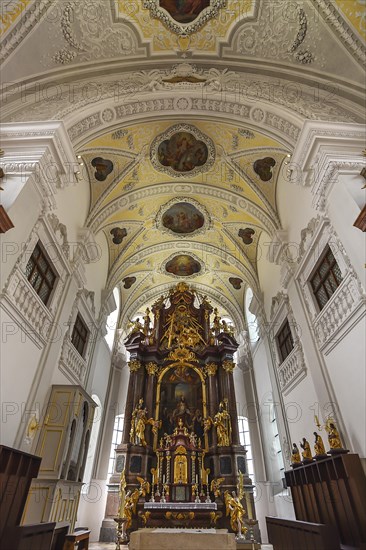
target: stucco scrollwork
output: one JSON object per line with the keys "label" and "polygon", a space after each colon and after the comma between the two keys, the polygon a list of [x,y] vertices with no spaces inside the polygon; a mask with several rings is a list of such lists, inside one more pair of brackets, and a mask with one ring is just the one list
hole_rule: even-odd
{"label": "stucco scrollwork", "polygon": [[194,20],[186,23],[180,22],[176,19],[164,8],[160,7],[160,0],[143,0],[143,7],[150,10],[151,16],[158,19],[172,32],[181,36],[187,36],[197,32],[201,28],[211,19],[215,18],[220,13],[218,12],[227,5],[227,0],[210,0],[209,6],[202,10]]}

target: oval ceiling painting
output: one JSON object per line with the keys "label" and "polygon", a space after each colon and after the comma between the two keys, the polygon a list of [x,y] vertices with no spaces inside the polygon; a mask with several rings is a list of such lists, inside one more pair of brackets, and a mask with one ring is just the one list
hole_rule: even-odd
{"label": "oval ceiling painting", "polygon": [[199,140],[189,132],[182,131],[174,134],[168,139],[163,141],[158,148],[158,161],[164,166],[172,168],[175,172],[189,172],[200,166],[203,166],[206,162],[208,158],[208,150],[207,146],[204,142]]}
{"label": "oval ceiling painting", "polygon": [[201,13],[204,9],[210,6],[210,0],[159,0],[159,6],[167,11],[173,19],[179,23],[189,23],[195,20]]}
{"label": "oval ceiling painting", "polygon": [[178,202],[170,207],[162,216],[162,225],[166,228],[177,234],[190,234],[203,227],[205,220],[203,214],[192,204],[185,202]]}
{"label": "oval ceiling painting", "polygon": [[192,256],[184,254],[176,256],[166,263],[165,268],[168,273],[178,276],[185,277],[191,276],[201,271],[201,266],[199,262],[195,260]]}

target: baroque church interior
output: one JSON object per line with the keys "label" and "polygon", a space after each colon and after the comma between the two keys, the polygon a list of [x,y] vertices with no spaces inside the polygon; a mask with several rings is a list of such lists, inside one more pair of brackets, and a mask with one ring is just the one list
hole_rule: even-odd
{"label": "baroque church interior", "polygon": [[1,250],[1,511],[0,540],[3,550],[88,548],[129,548],[133,550],[254,548],[335,550],[366,548],[365,483],[365,187],[365,0],[2,0],[0,17],[2,70],[1,87],[0,212]]}

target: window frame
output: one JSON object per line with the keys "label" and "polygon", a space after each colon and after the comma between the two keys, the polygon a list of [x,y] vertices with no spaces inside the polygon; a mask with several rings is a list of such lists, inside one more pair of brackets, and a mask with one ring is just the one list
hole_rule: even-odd
{"label": "window frame", "polygon": [[[54,265],[46,251],[40,239],[38,239],[26,264],[25,269],[25,276],[29,284],[42,302],[44,306],[50,309],[50,305],[59,279],[59,275]],[[36,285],[32,284],[31,279],[37,267],[39,268],[37,271],[38,276],[41,277],[41,283],[37,291]],[[43,299],[39,291],[40,291],[45,283],[49,290],[46,301]],[[47,277],[48,272],[51,272],[54,278],[51,289]],[[46,269],[43,273],[39,263],[42,258],[46,264]],[[27,274],[28,266],[33,259],[34,264],[29,274]],[[37,258],[34,258],[34,254],[37,249],[39,249],[39,254]]]}
{"label": "window frame", "polygon": [[[90,333],[90,331],[80,312],[78,312],[75,319],[71,336],[71,342],[75,349],[83,359],[85,359]],[[78,341],[83,341],[82,352],[76,344],[75,346],[74,338],[76,332],[80,340]],[[78,324],[85,330],[85,340],[82,339],[79,331]]]}
{"label": "window frame", "polygon": [[[287,358],[291,354],[295,347],[294,339],[291,328],[288,316],[287,316],[282,324],[281,328],[278,331],[275,336],[279,357],[281,361],[281,365]],[[287,332],[288,331],[285,337],[282,342],[281,339],[282,335],[286,328]],[[291,344],[291,349],[287,349],[287,344],[290,340]],[[282,346],[285,346],[286,350],[286,355],[283,354]]]}
{"label": "window frame", "polygon": [[[342,283],[343,279],[341,268],[328,242],[318,260],[308,279],[308,284],[313,297],[319,312],[323,310],[331,299],[334,294]],[[330,294],[326,284],[330,277],[331,276],[337,287]],[[321,304],[317,294],[322,288],[327,296],[327,301],[323,304]],[[320,270],[326,261],[329,266],[326,272],[323,276],[320,272]],[[341,279],[338,281],[334,273],[334,269],[335,265],[339,269]],[[317,286],[313,283],[316,276],[319,276],[320,282]],[[331,265],[328,259],[328,254],[331,254],[333,259]],[[316,286],[316,289],[313,287]]]}

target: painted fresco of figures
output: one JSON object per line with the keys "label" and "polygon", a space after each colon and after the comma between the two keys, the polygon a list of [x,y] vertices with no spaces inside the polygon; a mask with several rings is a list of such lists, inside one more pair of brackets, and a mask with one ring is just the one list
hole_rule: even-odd
{"label": "painted fresco of figures", "polygon": [[179,202],[170,207],[164,214],[162,218],[162,223],[164,227],[169,229],[176,234],[188,234],[193,232],[202,227],[204,223],[204,217],[194,205],[183,202]]}
{"label": "painted fresco of figures", "polygon": [[206,162],[208,158],[208,150],[206,144],[199,140],[197,140],[195,136],[187,132],[177,132],[169,140],[165,140],[158,146],[158,158],[160,163],[164,166],[170,167],[177,172],[188,172],[199,166],[203,166]]}
{"label": "painted fresco of figures", "polygon": [[184,23],[188,23],[194,20],[201,13],[203,9],[207,8],[210,4],[210,0],[160,0],[159,5],[163,8],[178,22]]}

